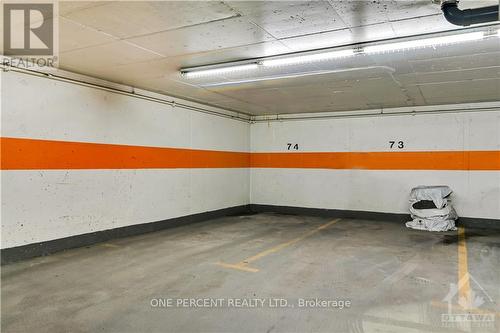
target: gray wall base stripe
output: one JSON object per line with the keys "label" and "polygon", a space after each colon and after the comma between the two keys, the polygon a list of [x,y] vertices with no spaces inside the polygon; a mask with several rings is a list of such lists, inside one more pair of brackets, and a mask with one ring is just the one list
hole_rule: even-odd
{"label": "gray wall base stripe", "polygon": [[409,215],[407,214],[388,213],[365,211],[339,210],[335,209],[308,208],[304,207],[285,206],[269,205],[251,204],[250,208],[254,213],[270,212],[282,214],[301,215],[325,217],[353,219],[373,220],[397,222],[403,222],[408,221]]}
{"label": "gray wall base stripe", "polygon": [[248,213],[249,209],[248,205],[243,205],[180,217],[154,222],[140,224],[100,231],[78,235],[37,243],[20,246],[1,250],[1,265],[25,259],[47,255],[60,251],[68,249],[86,246],[113,239],[143,234],[192,223],[200,222],[215,218],[231,215],[236,215]]}
{"label": "gray wall base stripe", "polygon": [[[250,204],[201,213],[154,222],[134,225],[84,234],[43,242],[5,249],[1,249],[1,265],[35,257],[42,256],[68,249],[86,246],[113,239],[143,234],[192,223],[201,222],[211,219],[232,215],[272,212],[272,213],[340,218],[373,220],[403,223],[410,220],[409,214],[390,213],[329,209],[299,207],[270,205]],[[477,228],[500,229],[500,219],[460,217],[458,223],[469,228]]]}
{"label": "gray wall base stripe", "polygon": [[[302,215],[326,217],[371,220],[385,221],[392,222],[403,223],[411,220],[410,215],[402,213],[391,213],[364,211],[343,210],[331,209],[312,208],[288,206],[250,204],[250,210],[255,213],[260,213],[269,212],[283,214]],[[459,217],[457,224],[470,228],[477,228],[500,229],[500,219],[473,218],[471,217]]]}
{"label": "gray wall base stripe", "polygon": [[489,219],[483,218],[463,217],[459,217],[458,221],[458,225],[460,225],[464,226],[468,228],[479,228],[492,229],[496,229],[500,230],[500,219]]}

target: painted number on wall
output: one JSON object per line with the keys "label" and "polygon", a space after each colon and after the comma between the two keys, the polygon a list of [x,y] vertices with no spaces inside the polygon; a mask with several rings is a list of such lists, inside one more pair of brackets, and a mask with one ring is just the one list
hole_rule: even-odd
{"label": "painted number on wall", "polygon": [[287,150],[299,150],[299,146],[296,142],[296,144],[291,143],[287,143]]}
{"label": "painted number on wall", "polygon": [[392,149],[396,148],[401,149],[405,148],[404,147],[404,142],[402,141],[389,141],[390,147]]}

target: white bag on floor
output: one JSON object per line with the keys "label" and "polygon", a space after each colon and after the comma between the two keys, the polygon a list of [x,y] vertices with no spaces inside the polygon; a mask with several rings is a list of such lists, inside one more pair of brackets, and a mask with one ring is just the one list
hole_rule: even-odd
{"label": "white bag on floor", "polygon": [[452,192],[451,188],[442,184],[441,186],[418,186],[412,189],[410,195],[410,203],[412,204],[419,201],[425,200],[429,200],[434,202],[436,208],[443,208],[447,202],[447,198]]}
{"label": "white bag on floor", "polygon": [[450,220],[434,219],[436,220],[417,218],[415,218],[411,221],[406,223],[406,227],[419,230],[438,231],[447,231],[456,230],[455,224],[455,220]]}
{"label": "white bag on floor", "polygon": [[[451,189],[447,186],[419,186],[412,189],[410,195],[410,212],[413,220],[406,223],[407,227],[412,229],[434,231],[443,231],[456,230],[455,221],[458,217],[450,201],[447,197],[452,193]],[[414,207],[413,205],[421,201],[432,201],[435,207],[419,209]],[[416,207],[429,207],[428,203],[422,202],[422,204]]]}
{"label": "white bag on floor", "polygon": [[435,208],[425,209],[419,209],[413,208],[413,205],[410,205],[410,212],[413,219],[417,218],[432,219],[450,219],[454,220],[458,218],[456,212],[449,201],[446,206],[440,209]]}

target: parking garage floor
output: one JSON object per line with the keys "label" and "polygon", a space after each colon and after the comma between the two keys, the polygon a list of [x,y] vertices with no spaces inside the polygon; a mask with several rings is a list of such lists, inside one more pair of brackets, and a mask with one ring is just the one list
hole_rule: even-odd
{"label": "parking garage floor", "polygon": [[498,332],[500,325],[500,231],[469,229],[440,233],[410,230],[400,224],[389,222],[268,214],[226,217],[134,237],[125,238],[2,266],[2,332],[78,332],[101,331],[124,332],[445,332]]}

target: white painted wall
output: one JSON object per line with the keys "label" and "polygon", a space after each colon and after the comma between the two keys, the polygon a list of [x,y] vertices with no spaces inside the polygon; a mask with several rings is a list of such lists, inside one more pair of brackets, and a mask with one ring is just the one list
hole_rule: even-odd
{"label": "white painted wall", "polygon": [[[453,201],[460,216],[500,219],[500,171],[401,171],[282,169],[251,168],[251,203],[263,204],[398,213],[408,212],[408,195],[411,188],[418,185],[430,185],[447,184],[454,190]],[[254,123],[251,127],[251,152],[285,152],[287,143],[298,143],[301,152],[347,152],[477,150],[500,150],[500,110],[498,111],[426,115],[312,120],[303,120]],[[405,148],[401,150],[389,148],[389,140],[404,141]]]}
{"label": "white painted wall", "polygon": [[[241,205],[249,204],[249,169],[175,169],[2,171],[1,177],[2,203],[2,248],[6,248],[124,226],[162,220],[197,213]],[[120,144],[161,147],[171,147],[245,152],[249,150],[249,123],[192,111],[83,86],[12,72],[2,74],[2,136],[7,137]]]}
{"label": "white painted wall", "polygon": [[[396,171],[285,169],[176,169],[1,171],[1,189],[2,249],[101,230],[155,221],[250,203],[400,213],[407,212],[407,199],[410,188],[422,184],[448,184],[454,189],[454,203],[460,216],[500,219],[500,171]],[[405,141],[405,151],[476,150],[500,150],[500,111],[453,114],[266,122],[252,124],[201,113],[87,87],[12,72],[2,74],[1,136],[9,137],[216,150],[264,152],[284,152],[288,143],[298,143],[301,151],[322,152],[390,151],[388,141]]]}

